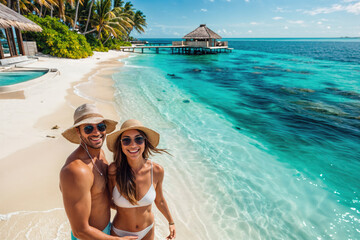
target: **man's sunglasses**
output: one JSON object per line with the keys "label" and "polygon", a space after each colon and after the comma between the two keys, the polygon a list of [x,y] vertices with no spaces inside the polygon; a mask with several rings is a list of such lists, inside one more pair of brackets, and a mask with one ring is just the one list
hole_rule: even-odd
{"label": "man's sunglasses", "polygon": [[[121,138],[122,145],[125,146],[129,146],[131,144],[132,140],[130,137],[126,137],[122,139]],[[140,145],[144,143],[145,139],[143,136],[138,136],[134,138],[134,142],[138,145]]]}
{"label": "man's sunglasses", "polygon": [[[94,126],[92,125],[88,125],[84,127],[84,132],[87,134],[89,134],[93,132],[94,130]],[[106,124],[104,123],[100,123],[96,125],[97,128],[99,132],[104,132],[106,129]]]}

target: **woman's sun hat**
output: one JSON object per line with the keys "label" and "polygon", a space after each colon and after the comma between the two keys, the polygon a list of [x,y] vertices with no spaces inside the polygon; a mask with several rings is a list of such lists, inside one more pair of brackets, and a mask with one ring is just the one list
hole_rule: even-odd
{"label": "woman's sun hat", "polygon": [[69,128],[62,133],[63,137],[64,137],[71,142],[76,144],[80,144],[81,142],[80,138],[77,132],[76,127],[77,127],[83,124],[97,124],[103,121],[106,125],[106,133],[110,133],[114,131],[116,127],[117,123],[117,122],[109,119],[105,119],[100,113],[96,106],[92,104],[87,104],[87,103],[80,106],[75,110],[74,117],[74,125]]}
{"label": "woman's sun hat", "polygon": [[107,136],[107,146],[110,151],[113,152],[115,151],[115,146],[117,138],[124,132],[128,130],[138,130],[143,131],[146,135],[147,140],[151,143],[152,146],[156,147],[159,143],[160,135],[155,131],[144,126],[143,125],[139,120],[133,119],[129,119],[122,124],[121,129]]}

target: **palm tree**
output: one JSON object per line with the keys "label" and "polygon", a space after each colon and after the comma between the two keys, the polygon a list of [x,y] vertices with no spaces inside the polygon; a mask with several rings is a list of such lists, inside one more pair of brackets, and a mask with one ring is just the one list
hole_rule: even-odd
{"label": "palm tree", "polygon": [[78,17],[78,11],[80,2],[82,4],[83,4],[83,0],[78,0],[77,3],[75,13],[75,15],[73,27],[74,31],[77,23]]}
{"label": "palm tree", "polygon": [[116,37],[126,34],[127,30],[133,25],[131,18],[126,13],[122,12],[121,8],[117,7],[111,10],[111,0],[99,0],[95,2],[95,13],[93,17],[93,24],[94,28],[87,32],[82,33],[87,34],[92,32],[97,31],[98,35],[97,38],[100,40],[107,36],[107,39],[103,42],[105,42],[112,36]]}
{"label": "palm tree", "polygon": [[21,14],[25,14],[30,12],[33,11],[38,12],[38,10],[34,4],[31,1],[27,0],[18,0],[14,1],[10,0],[0,0],[0,4],[1,3],[16,11]]}
{"label": "palm tree", "polygon": [[50,4],[45,0],[37,0],[36,2],[40,5],[39,16],[40,17],[42,17],[43,10],[43,6],[47,7],[45,8],[50,8]]}
{"label": "palm tree", "polygon": [[54,5],[57,6],[58,10],[58,17],[63,20],[65,20],[65,0],[52,0],[54,1]]}
{"label": "palm tree", "polygon": [[130,36],[130,32],[134,29],[139,33],[145,32],[144,27],[148,26],[147,25],[146,21],[146,17],[141,10],[137,10],[134,15],[133,19],[134,25],[133,24],[133,29],[130,30],[129,34]]}
{"label": "palm tree", "polygon": [[118,7],[122,8],[122,7],[124,3],[124,1],[122,0],[114,0],[114,8]]}
{"label": "palm tree", "polygon": [[95,0],[91,0],[91,1],[88,14],[87,20],[85,28],[84,33],[87,32],[88,26],[89,24],[92,11],[93,3],[94,5]]}
{"label": "palm tree", "polygon": [[130,15],[134,15],[133,6],[134,5],[130,2],[126,2],[123,8],[123,11]]}

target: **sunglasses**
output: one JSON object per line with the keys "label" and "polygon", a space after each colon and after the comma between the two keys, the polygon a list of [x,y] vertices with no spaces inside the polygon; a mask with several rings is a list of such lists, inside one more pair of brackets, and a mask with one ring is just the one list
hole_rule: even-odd
{"label": "sunglasses", "polygon": [[[92,125],[88,125],[84,127],[84,132],[87,134],[89,134],[93,132],[94,130],[94,126]],[[100,123],[96,125],[97,128],[99,132],[104,132],[106,129],[106,124],[104,123]]]}
{"label": "sunglasses", "polygon": [[[131,144],[132,140],[130,137],[126,137],[122,139],[121,138],[122,145],[125,146],[129,146]],[[134,142],[138,145],[140,145],[144,143],[145,139],[143,136],[138,136],[134,138]]]}

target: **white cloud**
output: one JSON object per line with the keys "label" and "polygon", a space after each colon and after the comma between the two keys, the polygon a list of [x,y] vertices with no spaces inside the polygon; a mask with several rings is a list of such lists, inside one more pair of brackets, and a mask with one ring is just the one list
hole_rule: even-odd
{"label": "white cloud", "polygon": [[173,35],[177,36],[181,35],[177,32],[173,32]]}
{"label": "white cloud", "polygon": [[245,0],[245,2],[250,2],[250,0]]}
{"label": "white cloud", "polygon": [[221,29],[216,31],[218,32],[217,33],[220,35],[229,35],[227,36],[232,35],[233,35],[233,32],[235,33],[235,31],[232,32],[228,31],[225,29]]}
{"label": "white cloud", "polygon": [[214,0],[209,0],[210,2],[214,2]]}
{"label": "white cloud", "polygon": [[285,26],[284,29],[288,29],[288,26]]}
{"label": "white cloud", "polygon": [[258,25],[260,23],[254,22],[249,23],[252,25]]}
{"label": "white cloud", "polygon": [[346,9],[347,12],[357,14],[355,15],[360,14],[360,2],[359,2],[357,3],[356,3],[352,5],[347,6]]}
{"label": "white cloud", "polygon": [[294,24],[304,24],[304,21],[303,20],[299,20],[295,21],[290,20],[287,22]]}
{"label": "white cloud", "polygon": [[290,11],[285,9],[281,7],[277,7],[276,10],[273,11],[283,13],[290,12]]}
{"label": "white cloud", "polygon": [[207,9],[202,9],[199,11],[203,12],[207,12]]}
{"label": "white cloud", "polygon": [[248,33],[252,33],[252,30],[248,30]]}
{"label": "white cloud", "polygon": [[327,26],[327,29],[331,29],[331,27],[329,26]]}
{"label": "white cloud", "polygon": [[[357,15],[360,14],[360,2],[359,2],[352,4],[348,5],[334,4],[330,7],[327,7],[319,8],[309,11],[304,11],[304,13],[312,15],[323,14],[327,14],[335,12],[344,11],[349,12],[347,13],[352,13]],[[350,1],[348,0],[348,2],[352,2]]]}
{"label": "white cloud", "polygon": [[276,20],[280,20],[284,18],[282,17],[276,16],[278,17],[274,17],[271,19]]}
{"label": "white cloud", "polygon": [[322,22],[320,21],[318,21],[317,24],[322,25]]}
{"label": "white cloud", "polygon": [[313,15],[322,14],[320,13],[326,14],[338,11],[342,11],[343,10],[343,6],[339,4],[333,4],[335,5],[331,5],[333,6],[329,8],[323,7],[325,8],[318,8],[314,10],[310,11],[305,11],[303,12],[311,15]]}

